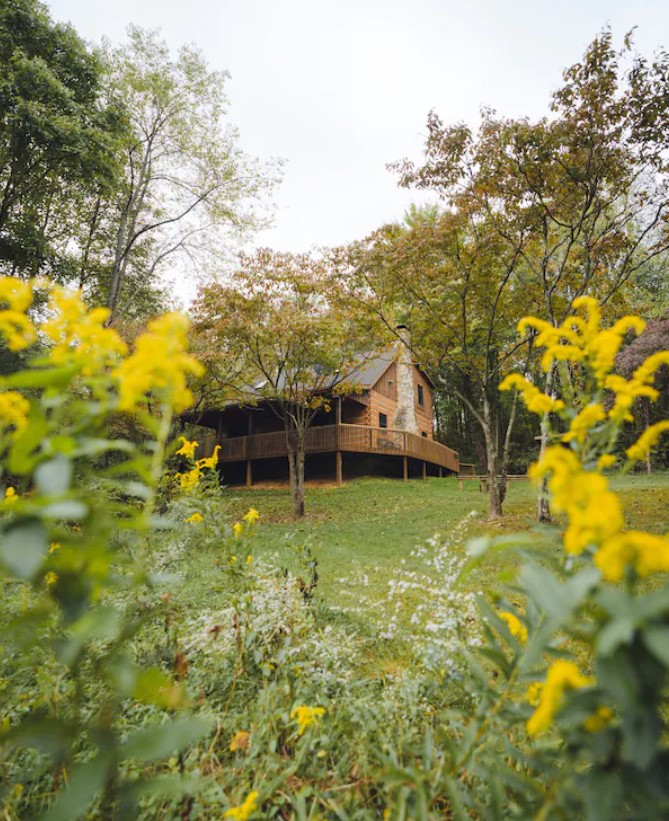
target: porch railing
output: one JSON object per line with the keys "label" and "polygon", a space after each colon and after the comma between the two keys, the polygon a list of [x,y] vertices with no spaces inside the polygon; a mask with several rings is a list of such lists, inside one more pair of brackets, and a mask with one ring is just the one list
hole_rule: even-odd
{"label": "porch railing", "polygon": [[[404,431],[358,425],[342,424],[308,428],[306,440],[306,453],[332,452],[336,451],[369,453],[385,455],[406,456],[428,462],[455,472],[459,471],[459,456],[457,452],[433,440]],[[228,462],[274,458],[288,455],[284,431],[229,438],[221,438],[216,442],[221,446],[219,461]]]}

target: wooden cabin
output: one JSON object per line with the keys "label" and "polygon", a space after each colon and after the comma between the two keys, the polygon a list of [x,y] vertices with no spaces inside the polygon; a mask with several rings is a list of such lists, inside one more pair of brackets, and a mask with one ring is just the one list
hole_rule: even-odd
{"label": "wooden cabin", "polygon": [[[432,398],[433,385],[428,376],[403,352],[391,351],[368,358],[348,380],[356,389],[342,396],[334,396],[328,410],[319,411],[307,433],[305,478],[336,479],[337,484],[354,475],[382,475],[402,477],[453,474],[459,471],[458,453],[434,440],[434,428]],[[287,450],[283,424],[266,400],[252,405],[230,402],[222,408],[201,411],[189,420],[209,429],[202,452],[207,456],[220,444],[219,458],[225,483],[250,485],[255,481],[266,480],[280,481],[287,479]]]}

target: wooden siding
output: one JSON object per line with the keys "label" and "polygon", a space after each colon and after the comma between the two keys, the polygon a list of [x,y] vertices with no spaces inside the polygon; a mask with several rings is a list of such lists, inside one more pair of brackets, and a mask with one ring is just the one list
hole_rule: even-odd
{"label": "wooden siding", "polygon": [[[434,441],[407,432],[368,426],[344,424],[313,427],[307,430],[307,453],[330,452],[336,451],[369,453],[393,456],[406,456],[434,464],[457,473],[459,469],[459,458],[458,453]],[[218,440],[220,446],[219,461],[230,462],[281,457],[287,456],[285,432],[278,432]]]}
{"label": "wooden siding", "polygon": [[396,363],[393,361],[373,386],[373,391],[396,402],[397,400]]}
{"label": "wooden siding", "polygon": [[387,417],[387,427],[392,428],[395,415],[397,408],[397,402],[394,400],[377,392],[373,389],[370,395],[369,418],[368,424],[373,427],[379,428],[379,413],[384,413]]}
{"label": "wooden siding", "polygon": [[[414,370],[414,398],[416,415],[420,433],[426,432],[428,439],[433,439],[433,416],[432,393],[429,383],[417,367]],[[420,406],[418,402],[418,388],[419,384],[423,389],[424,405]]]}

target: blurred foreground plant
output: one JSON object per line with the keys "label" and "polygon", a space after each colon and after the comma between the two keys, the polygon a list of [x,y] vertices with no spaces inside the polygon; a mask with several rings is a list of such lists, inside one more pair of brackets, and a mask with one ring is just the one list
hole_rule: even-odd
{"label": "blurred foreground plant", "polygon": [[[101,795],[100,811],[106,819],[120,813],[134,814],[140,797],[155,792],[185,789],[179,778],[124,779],[121,763],[130,760],[141,763],[163,758],[195,741],[210,729],[209,720],[182,715],[159,726],[124,735],[117,721],[129,699],[175,713],[188,706],[184,687],[160,668],[141,666],[132,657],[129,641],[152,613],[134,608],[132,592],[156,584],[143,558],[149,532],[165,525],[154,513],[155,490],[161,475],[173,413],[190,405],[187,375],[201,373],[201,365],[187,353],[187,318],[173,312],[151,321],[130,352],[115,330],[106,326],[107,310],[86,308],[80,294],[40,280],[27,284],[12,278],[0,278],[0,334],[10,349],[36,351],[27,368],[0,379],[0,480],[7,485],[0,524],[0,563],[5,591],[26,590],[3,630],[2,674],[24,677],[27,689],[41,678],[44,698],[24,703],[3,703],[0,712],[0,802],[9,818],[41,810],[50,819],[74,819]],[[140,445],[107,436],[110,420],[118,413],[133,414],[148,434]],[[30,308],[37,293],[41,307]],[[111,468],[102,458],[114,454]],[[34,802],[33,786],[41,798]]]}
{"label": "blurred foreground plant", "polygon": [[[613,372],[615,358],[629,330],[639,333],[645,324],[638,317],[626,317],[603,329],[598,302],[584,297],[574,302],[575,312],[559,329],[534,318],[523,319],[518,328],[538,331],[536,343],[545,349],[542,365],[547,370],[557,361],[561,379],[561,396],[545,396],[523,375],[508,376],[501,389],[518,389],[529,409],[539,415],[550,412],[555,423],[550,445],[530,473],[535,479],[547,478],[552,511],[562,517],[564,527],[543,527],[523,536],[476,540],[469,549],[476,560],[490,547],[554,547],[544,552],[554,560],[538,564],[528,552],[507,599],[501,598],[496,609],[481,601],[487,624],[483,655],[492,668],[471,660],[470,673],[476,705],[474,717],[452,713],[445,718],[436,742],[428,741],[430,766],[414,780],[416,796],[427,806],[443,790],[455,818],[666,818],[669,813],[669,794],[666,698],[669,662],[669,536],[626,529],[621,500],[602,471],[616,463],[613,451],[622,426],[630,420],[637,397],[658,398],[653,379],[658,369],[669,364],[669,350],[651,355],[627,380]],[[661,422],[647,430],[627,452],[626,470],[645,455],[669,425]]]}

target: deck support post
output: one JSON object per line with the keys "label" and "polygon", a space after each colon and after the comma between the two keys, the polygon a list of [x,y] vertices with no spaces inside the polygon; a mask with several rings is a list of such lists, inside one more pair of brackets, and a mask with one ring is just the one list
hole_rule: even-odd
{"label": "deck support post", "polygon": [[422,465],[422,477],[424,481],[427,477],[427,463],[424,459]]}
{"label": "deck support post", "polygon": [[439,478],[443,478],[443,467],[441,466],[439,466]]}
{"label": "deck support post", "polygon": [[339,449],[336,452],[336,482],[339,487],[343,484],[343,464],[342,453]]}
{"label": "deck support post", "polygon": [[246,487],[248,488],[252,487],[253,480],[252,473],[252,459],[247,459],[246,464]]}
{"label": "deck support post", "polygon": [[404,455],[403,460],[403,480],[406,481],[408,480],[408,457]]}

